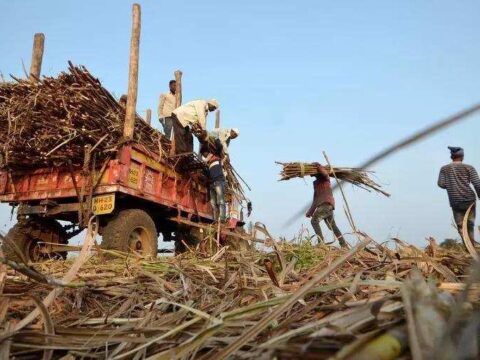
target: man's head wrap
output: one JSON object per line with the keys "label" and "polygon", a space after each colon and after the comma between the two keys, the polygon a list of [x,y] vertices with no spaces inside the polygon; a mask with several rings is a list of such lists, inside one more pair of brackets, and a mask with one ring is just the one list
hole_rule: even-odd
{"label": "man's head wrap", "polygon": [[452,158],[453,157],[460,157],[464,156],[464,149],[460,147],[455,147],[449,146],[448,149],[450,150]]}

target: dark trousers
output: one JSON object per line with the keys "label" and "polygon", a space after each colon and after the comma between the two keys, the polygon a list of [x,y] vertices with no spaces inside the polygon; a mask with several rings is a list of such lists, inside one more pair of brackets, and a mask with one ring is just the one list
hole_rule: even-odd
{"label": "dark trousers", "polygon": [[[463,221],[468,207],[464,206],[460,208],[456,208],[452,207],[453,214],[456,225],[461,237],[463,238]],[[472,242],[474,241],[474,230],[476,213],[476,209],[475,204],[471,210],[467,222],[467,226],[468,234]]]}
{"label": "dark trousers", "polygon": [[178,154],[184,153],[193,152],[193,136],[188,127],[184,128],[175,116],[173,116],[172,119],[173,139],[175,143],[175,153]]}
{"label": "dark trousers", "polygon": [[325,203],[318,206],[314,212],[311,219],[311,223],[320,243],[324,243],[324,239],[320,224],[321,221],[324,220],[328,227],[334,234],[339,243],[342,247],[346,246],[346,243],[341,232],[335,222],[333,214],[334,209],[332,205],[327,203]]}
{"label": "dark trousers", "polygon": [[165,136],[169,139],[171,139],[172,130],[173,122],[173,118],[171,117],[164,117],[166,118],[161,118],[160,121],[163,126]]}
{"label": "dark trousers", "polygon": [[214,211],[214,220],[226,221],[226,212],[225,193],[225,189],[226,185],[225,181],[221,180],[219,181],[215,181],[210,184],[210,201]]}

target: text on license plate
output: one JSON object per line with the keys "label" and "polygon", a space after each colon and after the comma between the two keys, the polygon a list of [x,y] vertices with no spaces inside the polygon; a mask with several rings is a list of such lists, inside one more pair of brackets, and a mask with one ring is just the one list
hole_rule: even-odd
{"label": "text on license plate", "polygon": [[114,210],[115,202],[115,197],[114,193],[109,195],[105,195],[94,197],[92,203],[92,212],[96,215],[108,214],[112,212]]}

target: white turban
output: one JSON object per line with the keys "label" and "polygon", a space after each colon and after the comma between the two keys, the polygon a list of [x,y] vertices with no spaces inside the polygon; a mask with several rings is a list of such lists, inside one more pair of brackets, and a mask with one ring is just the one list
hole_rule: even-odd
{"label": "white turban", "polygon": [[217,110],[219,107],[219,102],[215,99],[211,99],[207,101],[207,103],[208,105],[216,108]]}

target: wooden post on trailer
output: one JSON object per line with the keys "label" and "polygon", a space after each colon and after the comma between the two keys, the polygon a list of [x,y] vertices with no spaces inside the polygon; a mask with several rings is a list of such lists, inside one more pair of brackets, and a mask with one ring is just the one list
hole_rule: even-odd
{"label": "wooden post on trailer", "polygon": [[220,109],[217,109],[215,113],[215,128],[218,129],[220,128]]}
{"label": "wooden post on trailer", "polygon": [[127,140],[131,140],[133,136],[135,121],[138,84],[139,47],[140,40],[141,20],[141,10],[139,4],[133,4],[132,9],[132,31],[130,49],[129,75],[125,122],[124,127],[124,138]]}
{"label": "wooden post on trailer", "polygon": [[147,109],[146,112],[146,123],[150,125],[151,125],[151,109]]}
{"label": "wooden post on trailer", "polygon": [[90,180],[89,174],[89,170],[91,158],[91,153],[92,145],[88,144],[84,146],[84,161],[82,170],[81,174],[83,178],[83,183],[80,192],[80,197],[79,201],[80,205],[78,212],[79,224],[83,226],[88,224],[88,220],[89,209],[84,208],[85,200],[85,193],[87,185],[91,185],[92,184],[87,184]]}
{"label": "wooden post on trailer", "polygon": [[45,37],[43,33],[36,33],[34,36],[34,40],[32,53],[32,57],[30,69],[29,80],[34,81],[40,78],[41,68],[43,58],[44,48],[44,43]]}
{"label": "wooden post on trailer", "polygon": [[175,96],[176,102],[175,107],[177,108],[181,106],[182,104],[182,76],[183,74],[181,70],[178,70],[174,72],[174,73],[176,84],[176,91]]}
{"label": "wooden post on trailer", "polygon": [[[181,70],[176,70],[174,73],[175,81],[176,81],[175,102],[175,108],[177,108],[181,106],[182,102],[182,76],[183,74]],[[176,154],[176,144],[175,133],[172,127],[173,136],[172,137],[172,144],[171,148],[170,155],[172,155]]]}

